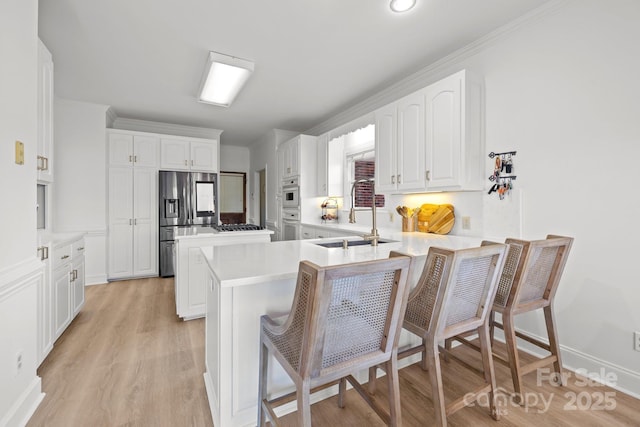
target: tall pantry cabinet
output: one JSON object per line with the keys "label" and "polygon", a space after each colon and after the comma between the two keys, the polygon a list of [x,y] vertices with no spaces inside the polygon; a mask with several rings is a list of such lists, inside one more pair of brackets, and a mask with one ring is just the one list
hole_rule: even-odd
{"label": "tall pantry cabinet", "polygon": [[108,278],[113,279],[135,277],[154,276],[158,274],[158,262],[157,183],[160,141],[158,136],[144,134],[128,131],[117,131],[108,129],[107,133],[108,137],[109,163],[108,196],[109,223]]}

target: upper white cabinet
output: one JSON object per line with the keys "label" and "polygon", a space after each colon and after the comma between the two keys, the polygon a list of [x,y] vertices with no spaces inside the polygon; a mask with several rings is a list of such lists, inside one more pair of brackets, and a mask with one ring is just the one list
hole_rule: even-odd
{"label": "upper white cabinet", "polygon": [[483,148],[481,117],[481,86],[469,77],[468,73],[463,70],[376,111],[376,184],[379,191],[399,192],[478,190],[483,188],[481,155]]}
{"label": "upper white cabinet", "polygon": [[53,102],[54,98],[53,79],[53,63],[52,56],[42,41],[38,40],[38,70],[37,75],[38,79],[37,88],[38,99],[37,124],[37,167],[38,173],[37,178],[39,182],[53,182]]}
{"label": "upper white cabinet", "polygon": [[216,140],[198,140],[179,138],[170,138],[166,137],[161,139],[161,168],[168,170],[187,170],[209,172],[218,172],[219,166],[218,147],[220,146]]}
{"label": "upper white cabinet", "polygon": [[281,178],[287,178],[299,175],[300,151],[301,136],[298,136],[281,144],[278,148],[278,156],[281,161]]}
{"label": "upper white cabinet", "polygon": [[482,92],[481,85],[464,70],[427,87],[425,95],[426,131],[426,147],[428,180],[427,187],[433,190],[483,190],[483,159]]}
{"label": "upper white cabinet", "polygon": [[157,167],[159,162],[159,154],[160,138],[156,136],[142,135],[109,131],[108,135],[109,149],[109,166],[134,166]]}
{"label": "upper white cabinet", "polygon": [[425,166],[425,150],[424,137],[425,133],[424,118],[424,93],[419,91],[380,109],[376,113],[376,173],[378,180],[376,184],[376,189],[382,191],[415,191],[424,190],[426,181]]}
{"label": "upper white cabinet", "polygon": [[329,140],[329,134],[326,133],[317,137],[316,155],[317,169],[316,178],[317,176],[316,189],[317,196],[327,197],[332,196],[337,197],[341,197],[343,193],[344,157],[344,142],[342,137]]}

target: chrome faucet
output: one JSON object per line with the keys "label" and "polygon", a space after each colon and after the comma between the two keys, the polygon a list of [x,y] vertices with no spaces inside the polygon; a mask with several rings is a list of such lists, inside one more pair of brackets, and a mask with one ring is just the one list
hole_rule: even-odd
{"label": "chrome faucet", "polygon": [[351,191],[351,207],[349,215],[349,223],[356,223],[355,209],[354,208],[355,202],[354,195],[354,191],[356,184],[364,182],[370,182],[372,186],[372,229],[370,234],[366,234],[362,237],[366,240],[371,241],[371,246],[377,246],[380,237],[377,229],[376,212],[376,204],[375,183],[374,178],[369,178],[365,179],[361,179],[357,180],[352,184]]}

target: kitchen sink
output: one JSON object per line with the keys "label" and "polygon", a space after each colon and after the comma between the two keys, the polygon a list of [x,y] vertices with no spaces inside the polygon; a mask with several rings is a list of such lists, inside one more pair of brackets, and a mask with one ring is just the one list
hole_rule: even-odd
{"label": "kitchen sink", "polygon": [[[316,243],[315,244],[323,247],[330,248],[339,248],[343,247],[343,242],[341,239],[340,241],[336,241]],[[365,240],[348,240],[348,247],[355,246],[371,245],[371,241]],[[392,243],[396,241],[391,240],[379,239],[377,244]]]}

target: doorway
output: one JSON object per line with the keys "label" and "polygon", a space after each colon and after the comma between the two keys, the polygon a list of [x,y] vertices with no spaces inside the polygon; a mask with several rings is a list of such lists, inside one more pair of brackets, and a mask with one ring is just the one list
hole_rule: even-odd
{"label": "doorway", "polygon": [[246,223],[246,173],[242,172],[220,172],[220,219],[223,224],[242,224]]}

